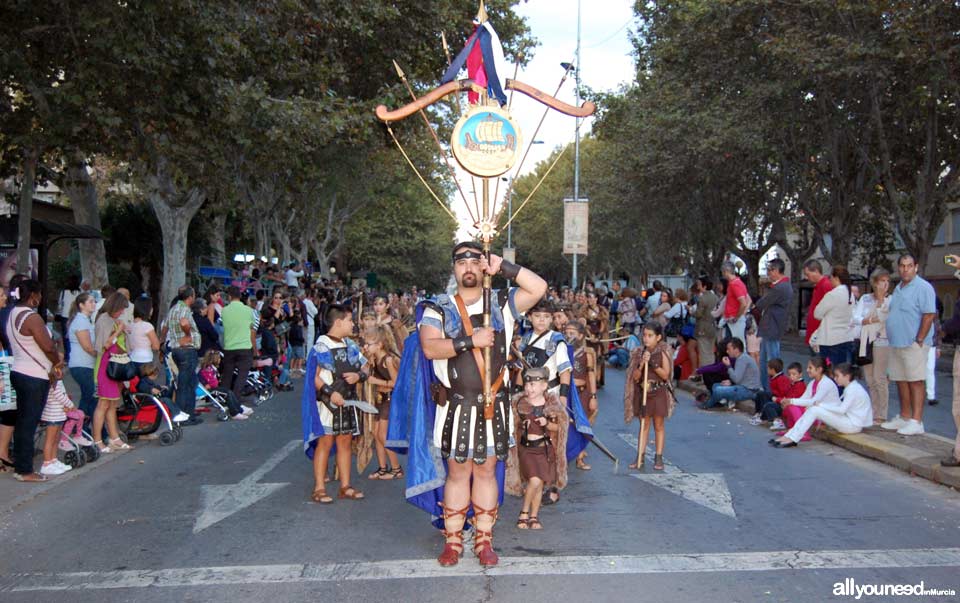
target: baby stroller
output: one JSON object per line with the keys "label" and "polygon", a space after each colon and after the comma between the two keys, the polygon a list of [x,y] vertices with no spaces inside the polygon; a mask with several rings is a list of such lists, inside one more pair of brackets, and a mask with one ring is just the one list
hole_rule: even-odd
{"label": "baby stroller", "polygon": [[[211,391],[201,385],[199,382],[195,391],[196,403],[196,408],[216,412],[216,419],[221,422],[228,421],[230,417],[225,400],[226,394],[222,392],[215,391]],[[167,356],[168,381],[173,387],[174,391],[176,391],[179,370],[172,356]]]}
{"label": "baby stroller", "polygon": [[272,383],[272,370],[273,362],[272,358],[259,358],[254,360],[253,367],[248,371],[246,383],[242,393],[246,396],[255,396],[254,406],[258,406],[275,396]]}
{"label": "baby stroller", "polygon": [[84,413],[78,409],[67,411],[67,419],[63,426],[60,435],[59,449],[63,457],[62,462],[75,468],[82,466],[87,463],[97,461],[101,454],[99,448],[92,443],[94,439],[89,432],[83,429],[85,417]]}
{"label": "baby stroller", "polygon": [[156,433],[164,423],[167,429],[159,434],[159,442],[165,446],[170,445],[182,439],[182,428],[180,424],[173,421],[169,409],[158,397],[145,393],[136,393],[135,388],[136,380],[132,380],[129,387],[123,387],[121,404],[117,411],[117,416],[119,431],[129,441],[133,441],[141,436]]}

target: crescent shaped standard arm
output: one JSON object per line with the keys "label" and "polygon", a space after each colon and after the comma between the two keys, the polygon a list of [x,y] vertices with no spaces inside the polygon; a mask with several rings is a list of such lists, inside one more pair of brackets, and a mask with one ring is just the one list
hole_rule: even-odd
{"label": "crescent shaped standard arm", "polygon": [[401,120],[439,101],[448,95],[473,89],[475,85],[473,81],[468,78],[449,82],[435,89],[429,93],[404,106],[392,111],[388,110],[386,106],[382,105],[377,106],[376,111],[377,118],[385,122],[393,122]]}
{"label": "crescent shaped standard arm", "polygon": [[591,101],[586,101],[579,107],[568,104],[534,87],[517,80],[507,79],[505,88],[509,90],[514,90],[522,93],[532,98],[557,111],[572,116],[582,118],[589,117],[595,112],[596,108],[595,104]]}

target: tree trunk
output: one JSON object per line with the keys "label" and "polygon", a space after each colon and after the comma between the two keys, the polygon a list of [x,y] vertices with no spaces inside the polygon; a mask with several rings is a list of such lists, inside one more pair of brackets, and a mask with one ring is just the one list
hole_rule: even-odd
{"label": "tree trunk", "polygon": [[199,189],[194,188],[185,193],[182,205],[174,205],[169,193],[173,192],[172,180],[167,186],[153,190],[147,195],[161,226],[163,245],[163,263],[159,309],[159,320],[166,316],[170,303],[176,295],[178,288],[186,283],[186,264],[188,233],[190,223],[204,201],[204,195]]}
{"label": "tree trunk", "polygon": [[225,240],[226,236],[226,223],[227,217],[225,211],[218,211],[214,213],[211,226],[213,231],[212,233],[211,244],[212,260],[215,267],[227,267],[226,246]]}
{"label": "tree trunk", "polygon": [[17,273],[29,274],[30,258],[32,203],[35,190],[37,165],[40,152],[36,146],[24,148],[22,164],[22,182],[20,192],[20,202],[18,212],[18,230]]}
{"label": "tree trunk", "polygon": [[[101,231],[97,191],[89,174],[86,160],[76,157],[67,167],[64,184],[65,191],[70,199],[76,224],[89,226]],[[82,279],[90,284],[91,288],[99,290],[103,286],[109,283],[108,267],[103,239],[82,239],[78,241]]]}

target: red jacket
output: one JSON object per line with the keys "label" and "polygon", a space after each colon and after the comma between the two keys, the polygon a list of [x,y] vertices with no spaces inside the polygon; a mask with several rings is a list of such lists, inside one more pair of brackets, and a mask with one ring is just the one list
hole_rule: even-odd
{"label": "red jacket", "polygon": [[802,398],[806,390],[806,384],[802,378],[800,380],[790,383],[789,387],[784,396],[777,400],[778,402],[782,401],[782,398],[786,398],[793,399]]}
{"label": "red jacket", "polygon": [[771,378],[769,384],[769,389],[775,401],[785,397],[789,397],[787,394],[790,388],[791,384],[789,377],[782,373],[778,373],[775,377]]}
{"label": "red jacket", "polygon": [[810,343],[810,339],[812,335],[822,322],[814,317],[814,311],[826,293],[828,293],[833,287],[828,276],[823,276],[814,288],[806,319],[806,332],[805,341],[808,346]]}

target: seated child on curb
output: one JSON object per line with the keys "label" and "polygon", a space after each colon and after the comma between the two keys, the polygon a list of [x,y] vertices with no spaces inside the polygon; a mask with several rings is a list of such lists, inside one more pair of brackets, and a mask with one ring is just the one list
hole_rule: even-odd
{"label": "seated child on curb", "polygon": [[232,391],[220,386],[218,368],[222,354],[215,350],[210,350],[204,356],[201,362],[199,374],[200,383],[209,390],[220,392],[225,394],[225,400],[230,416],[235,420],[245,420],[254,413],[252,409],[241,405],[236,396]]}
{"label": "seated child on curb", "polygon": [[181,410],[173,401],[171,389],[158,383],[160,368],[156,362],[142,364],[140,367],[140,377],[137,383],[136,388],[137,393],[148,394],[157,397],[167,408],[171,416],[172,422],[183,422],[189,420],[190,416]]}
{"label": "seated child on curb", "polygon": [[[749,422],[753,425],[758,425],[765,422],[773,421],[782,415],[779,400],[787,396],[792,384],[791,378],[783,373],[783,361],[778,358],[769,360],[766,367],[769,379],[768,389],[758,393],[755,406],[757,412]],[[799,363],[796,370],[800,371]]]}
{"label": "seated child on curb", "polygon": [[803,367],[799,362],[794,362],[789,365],[787,369],[787,376],[790,382],[788,390],[782,395],[775,397],[774,400],[781,408],[781,412],[780,417],[774,419],[770,427],[771,430],[778,431],[789,429],[793,426],[799,417],[803,412],[803,408],[796,406],[785,408],[783,406],[783,400],[803,397],[806,387],[803,377]]}

